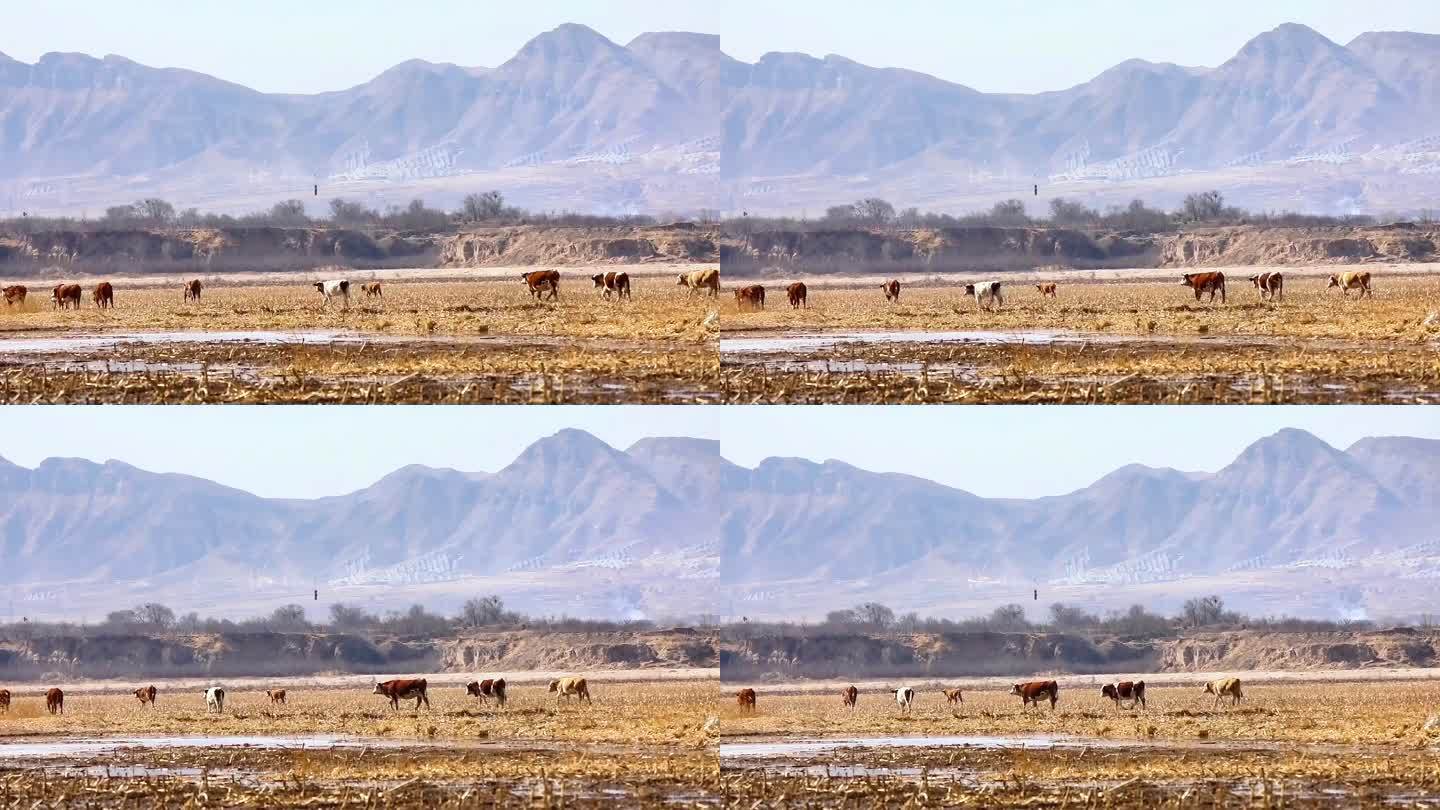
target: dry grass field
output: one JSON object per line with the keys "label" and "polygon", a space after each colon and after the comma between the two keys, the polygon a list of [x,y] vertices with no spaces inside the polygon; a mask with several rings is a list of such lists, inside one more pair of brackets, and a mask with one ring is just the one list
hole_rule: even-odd
{"label": "dry grass field", "polygon": [[[899,303],[886,303],[879,289],[818,288],[809,292],[810,309],[792,310],[776,284],[764,312],[739,312],[732,297],[722,307],[722,370],[726,402],[874,403],[879,402],[1431,402],[1440,400],[1440,276],[1386,276],[1376,271],[1374,299],[1346,298],[1317,278],[1293,278],[1282,302],[1263,302],[1244,278],[1230,280],[1228,304],[1196,302],[1191,291],[1177,283],[1141,282],[1061,284],[1056,299],[1045,298],[1032,286],[1007,286],[1004,308],[986,313],[955,285],[904,288]],[[787,336],[847,334],[837,345],[787,347]],[[965,340],[941,340],[925,332],[979,332]],[[908,332],[885,341],[855,337],[854,333]],[[762,352],[731,340],[761,338],[772,344]]]}
{"label": "dry grass field", "polygon": [[354,290],[349,310],[325,305],[319,292],[306,285],[207,286],[200,303],[184,303],[179,281],[168,287],[116,287],[115,309],[99,310],[86,298],[80,311],[54,309],[45,291],[33,290],[24,307],[0,308],[0,402],[705,402],[719,398],[715,303],[686,295],[669,274],[633,278],[633,301],[604,300],[595,292],[585,267],[563,270],[559,301],[536,301],[519,279],[385,283],[382,301]]}

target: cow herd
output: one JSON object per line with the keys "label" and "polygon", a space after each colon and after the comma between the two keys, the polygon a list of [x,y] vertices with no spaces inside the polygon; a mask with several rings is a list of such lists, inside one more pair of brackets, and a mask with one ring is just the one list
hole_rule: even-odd
{"label": "cow herd", "polygon": [[[1007,694],[1020,697],[1023,709],[1048,702],[1052,712],[1059,701],[1060,685],[1054,679],[1015,683]],[[1122,681],[1105,684],[1101,689],[1102,698],[1112,701],[1117,708],[1148,708],[1145,681]],[[1243,696],[1241,681],[1237,678],[1230,677],[1206,682],[1202,694],[1215,696],[1212,708],[1218,708],[1223,698],[1229,698],[1232,706],[1239,704]],[[919,693],[913,687],[903,686],[890,691],[900,712],[910,712],[914,708]],[[742,714],[757,712],[757,691],[747,687],[736,692],[736,700]],[[841,690],[842,706],[853,709],[858,705],[859,689],[852,684]],[[940,690],[948,705],[963,705],[963,694],[961,688],[946,688]]]}

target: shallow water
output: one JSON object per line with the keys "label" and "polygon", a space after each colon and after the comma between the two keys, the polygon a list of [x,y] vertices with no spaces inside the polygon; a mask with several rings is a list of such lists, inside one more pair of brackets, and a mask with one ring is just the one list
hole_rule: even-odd
{"label": "shallow water", "polygon": [[[0,759],[64,759],[85,757],[111,753],[123,749],[168,750],[190,748],[251,748],[271,750],[319,748],[407,747],[406,741],[378,740],[330,735],[305,735],[301,736],[203,736],[127,737],[54,740],[42,742],[0,743]],[[430,744],[415,742],[416,747]]]}

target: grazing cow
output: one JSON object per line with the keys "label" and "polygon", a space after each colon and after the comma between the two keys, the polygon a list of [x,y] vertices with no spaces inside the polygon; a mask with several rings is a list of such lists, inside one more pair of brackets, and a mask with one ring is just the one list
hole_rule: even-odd
{"label": "grazing cow", "polygon": [[756,712],[756,691],[752,688],[745,688],[740,690],[736,693],[737,703],[741,711]]}
{"label": "grazing cow", "polygon": [[51,714],[63,714],[64,693],[58,688],[50,688],[45,692],[46,706],[47,711]]}
{"label": "grazing cow", "polygon": [[383,299],[383,292],[381,282],[377,281],[362,283],[362,291],[368,298],[379,297]]}
{"label": "grazing cow", "polygon": [[807,291],[806,285],[802,282],[795,282],[787,286],[787,293],[790,305],[794,308],[808,308]]}
{"label": "grazing cow", "polygon": [[225,690],[221,687],[213,687],[207,688],[205,692],[207,711],[218,713],[224,713]]}
{"label": "grazing cow", "polygon": [[1368,271],[1362,272],[1350,271],[1330,276],[1329,283],[1326,289],[1338,287],[1342,289],[1342,293],[1346,298],[1351,289],[1360,289],[1360,299],[1368,296],[1373,298],[1373,293],[1370,286],[1371,275]]}
{"label": "grazing cow", "polygon": [[200,279],[193,279],[184,285],[183,301],[187,302],[192,301],[198,302],[201,300],[202,284]]}
{"label": "grazing cow", "polygon": [[687,287],[690,295],[703,289],[709,289],[709,297],[717,297],[720,286],[720,277],[719,270],[711,268],[680,274],[677,286]]}
{"label": "grazing cow", "polygon": [[541,270],[521,274],[520,278],[526,283],[529,293],[538,300],[542,300],[542,294],[548,292],[550,300],[558,300],[558,289],[560,278],[559,270]]}
{"label": "grazing cow", "polygon": [[847,707],[853,708],[857,705],[858,697],[858,690],[855,686],[851,685],[842,691],[842,697],[843,705]]}
{"label": "grazing cow", "polygon": [[761,285],[750,285],[734,290],[737,306],[740,311],[764,309],[765,295],[765,288]]}
{"label": "grazing cow", "polygon": [[78,310],[81,302],[82,290],[79,284],[63,284],[55,286],[52,296],[52,303],[60,308],[65,309],[72,306]]}
{"label": "grazing cow", "polygon": [[1209,292],[1210,296],[1209,301],[1213,302],[1218,291],[1222,303],[1226,303],[1225,275],[1221,272],[1204,272],[1204,273],[1183,274],[1181,285],[1192,287],[1196,301],[1200,301],[1202,293]]}
{"label": "grazing cow", "polygon": [[895,698],[899,707],[903,711],[908,711],[912,709],[915,698],[915,692],[913,688],[907,687],[903,687],[895,690]]}
{"label": "grazing cow", "polygon": [[601,289],[603,297],[610,298],[612,294],[616,296],[617,300],[623,298],[632,298],[630,280],[627,272],[616,273],[612,271],[602,274],[598,274],[591,276],[596,289]]}
{"label": "grazing cow", "polygon": [[158,689],[152,685],[148,687],[136,689],[134,693],[141,705],[149,704],[154,706]]}
{"label": "grazing cow", "polygon": [[6,306],[17,305],[23,306],[29,289],[23,285],[6,286],[3,290],[4,299]]}
{"label": "grazing cow", "polygon": [[1102,687],[1102,696],[1111,698],[1117,708],[1123,699],[1131,701],[1131,708],[1146,706],[1145,691],[1145,684],[1143,680],[1134,682],[1127,681],[1109,684]]}
{"label": "grazing cow", "polygon": [[1278,272],[1267,272],[1248,278],[1259,292],[1261,300],[1265,300],[1268,296],[1270,300],[1275,301],[1283,300],[1283,275]]}
{"label": "grazing cow", "polygon": [[109,308],[113,308],[114,304],[114,293],[113,286],[108,282],[101,282],[96,286],[92,292],[92,298],[97,307],[101,309]]}
{"label": "grazing cow", "polygon": [[567,702],[572,695],[587,702],[592,702],[588,689],[588,684],[585,678],[572,676],[550,681],[549,692],[565,697]]}
{"label": "grazing cow", "polygon": [[887,301],[892,302],[898,302],[900,294],[900,281],[892,279],[881,285],[881,288]]}
{"label": "grazing cow", "polygon": [[1043,283],[1041,284],[1036,284],[1036,289],[1041,293],[1042,297],[1054,298],[1057,297],[1057,285],[1054,283]]}
{"label": "grazing cow", "polygon": [[482,681],[473,681],[466,685],[466,690],[469,695],[480,698],[483,704],[489,697],[494,697],[502,708],[506,702],[506,682],[504,678],[498,679],[486,679]]}
{"label": "grazing cow", "polygon": [[966,295],[972,295],[981,309],[999,309],[1003,304],[1003,296],[1001,290],[1001,283],[996,281],[977,284],[966,284],[964,290]]}
{"label": "grazing cow", "polygon": [[1032,703],[1038,707],[1043,699],[1048,698],[1053,712],[1058,699],[1058,685],[1055,680],[1038,681],[1015,684],[1012,688],[1011,695],[1022,696],[1022,705],[1026,707]]}
{"label": "grazing cow", "polygon": [[1241,685],[1241,681],[1237,678],[1224,678],[1208,682],[1205,686],[1204,693],[1215,695],[1214,707],[1218,707],[1222,697],[1227,696],[1231,697],[1233,706],[1238,704],[1243,697]]}
{"label": "grazing cow", "polygon": [[346,279],[335,279],[337,280],[319,281],[315,282],[313,286],[322,294],[324,301],[324,306],[328,307],[333,298],[341,298],[343,309],[348,309],[350,302],[349,290],[350,282]]}
{"label": "grazing cow", "polygon": [[279,704],[283,705],[287,704],[287,695],[286,690],[282,689],[276,690],[267,690],[266,693],[273,705]]}
{"label": "grazing cow", "polygon": [[398,709],[400,699],[416,698],[415,710],[419,709],[422,703],[429,709],[426,678],[418,679],[396,679],[376,683],[372,694],[384,695],[390,699],[392,709]]}
{"label": "grazing cow", "polygon": [[11,700],[11,693],[5,689],[0,689],[0,710],[8,714]]}
{"label": "grazing cow", "polygon": [[958,688],[941,690],[946,698],[948,704],[963,703],[962,689]]}

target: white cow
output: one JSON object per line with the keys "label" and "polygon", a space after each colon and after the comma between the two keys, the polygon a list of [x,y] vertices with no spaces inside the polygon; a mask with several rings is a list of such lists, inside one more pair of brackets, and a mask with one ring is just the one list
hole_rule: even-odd
{"label": "white cow", "polygon": [[205,694],[206,698],[207,710],[219,713],[223,713],[224,707],[225,692],[223,688],[219,687],[211,687],[206,690]]}
{"label": "white cow", "polygon": [[344,310],[349,308],[349,296],[350,282],[346,279],[339,279],[313,283],[314,287],[324,295],[325,306],[329,306],[332,298],[337,297],[342,298]]}
{"label": "white cow", "polygon": [[981,309],[990,309],[992,303],[996,310],[1003,306],[1003,296],[1001,290],[1001,284],[998,280],[976,284],[969,284],[965,286],[965,294],[973,296]]}
{"label": "white cow", "polygon": [[896,701],[902,711],[911,710],[915,695],[915,689],[908,687],[903,687],[895,690]]}

